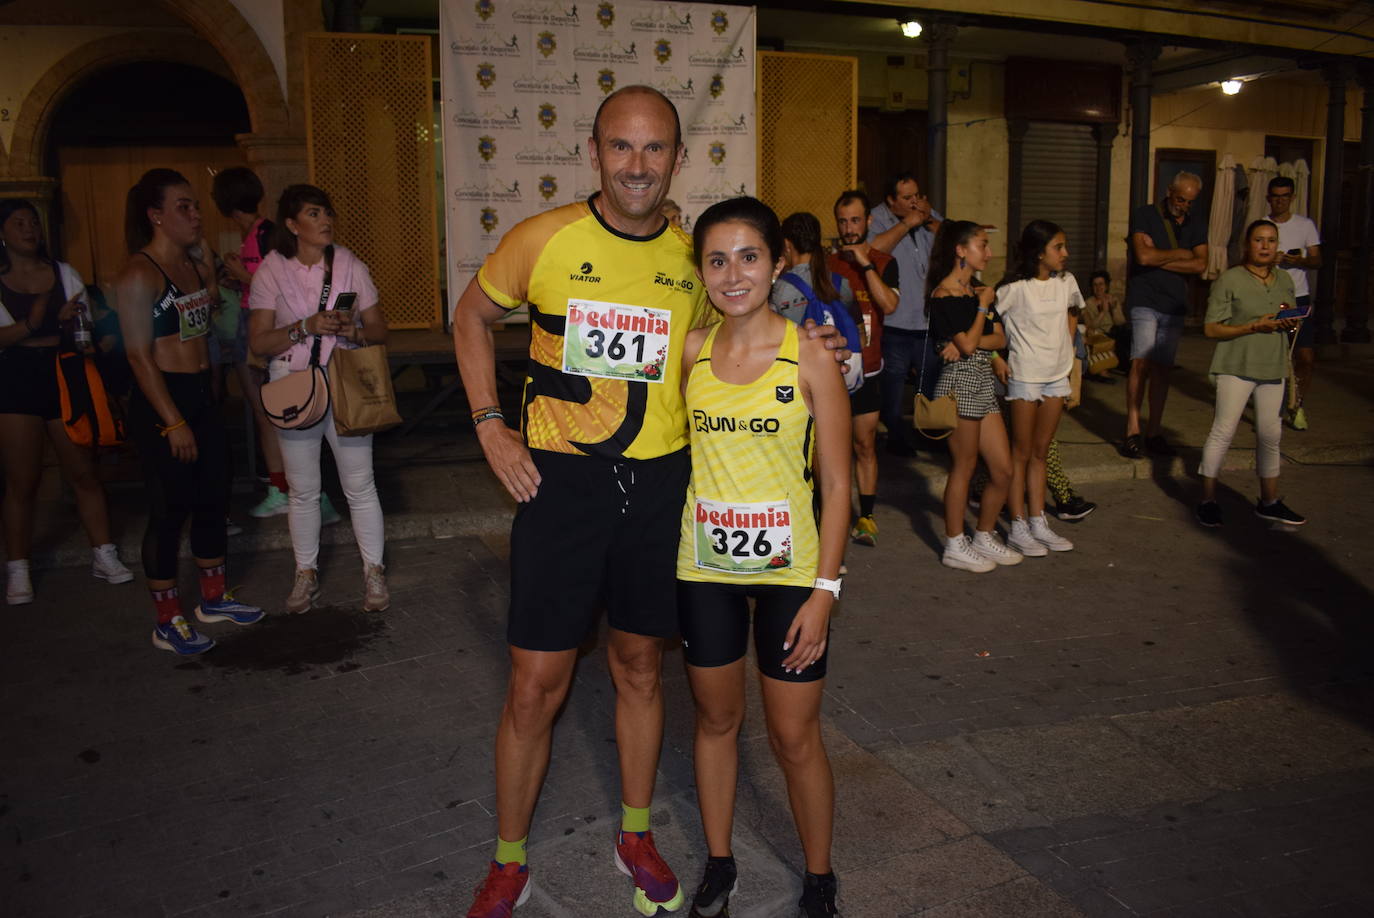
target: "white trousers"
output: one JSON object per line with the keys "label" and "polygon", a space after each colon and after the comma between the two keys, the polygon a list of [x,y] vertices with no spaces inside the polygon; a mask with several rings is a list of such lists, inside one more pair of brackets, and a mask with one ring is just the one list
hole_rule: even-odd
{"label": "white trousers", "polygon": [[1283,381],[1258,381],[1230,375],[1217,375],[1216,380],[1216,399],[1214,421],[1203,448],[1198,474],[1208,478],[1217,478],[1223,459],[1230,446],[1247,402],[1253,401],[1257,442],[1256,467],[1259,478],[1277,478],[1280,470],[1281,411],[1283,406],[1284,386]]}
{"label": "white trousers", "polygon": [[[277,430],[289,490],[288,521],[297,569],[317,569],[321,524],[320,505],[321,483],[321,441],[328,440],[349,507],[354,536],[365,565],[381,565],[384,553],[384,520],[374,478],[372,459],[372,435],[342,437],[337,434],[331,409],[319,423],[306,430]],[[288,373],[282,362],[274,360],[269,366],[269,377],[275,381]]]}

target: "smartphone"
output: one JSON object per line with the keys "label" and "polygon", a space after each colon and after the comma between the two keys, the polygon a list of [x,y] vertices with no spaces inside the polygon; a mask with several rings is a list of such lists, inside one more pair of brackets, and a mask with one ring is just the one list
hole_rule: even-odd
{"label": "smartphone", "polygon": [[1310,303],[1304,306],[1285,306],[1277,312],[1275,317],[1277,320],[1294,319],[1306,319],[1311,315],[1312,307]]}
{"label": "smartphone", "polygon": [[357,292],[343,292],[338,295],[333,308],[343,321],[346,326],[353,324],[353,309],[357,299]]}
{"label": "smartphone", "polygon": [[1300,248],[1296,248],[1287,250],[1286,254],[1295,256],[1299,256],[1303,254],[1303,250]]}

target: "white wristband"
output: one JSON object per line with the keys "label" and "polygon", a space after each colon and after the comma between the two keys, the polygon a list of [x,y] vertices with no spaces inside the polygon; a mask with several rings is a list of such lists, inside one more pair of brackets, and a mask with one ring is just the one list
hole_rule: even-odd
{"label": "white wristband", "polygon": [[842,580],[838,579],[833,580],[817,577],[814,582],[813,588],[818,589],[823,589],[832,593],[837,601],[840,597],[842,584]]}

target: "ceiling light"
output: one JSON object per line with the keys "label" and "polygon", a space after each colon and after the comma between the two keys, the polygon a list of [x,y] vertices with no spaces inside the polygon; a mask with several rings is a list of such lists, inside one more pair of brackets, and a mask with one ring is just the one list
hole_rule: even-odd
{"label": "ceiling light", "polygon": [[1240,92],[1243,84],[1241,80],[1234,79],[1221,82],[1221,89],[1224,94],[1234,96]]}
{"label": "ceiling light", "polygon": [[903,36],[912,39],[917,38],[922,34],[923,28],[920,22],[913,20],[899,22]]}

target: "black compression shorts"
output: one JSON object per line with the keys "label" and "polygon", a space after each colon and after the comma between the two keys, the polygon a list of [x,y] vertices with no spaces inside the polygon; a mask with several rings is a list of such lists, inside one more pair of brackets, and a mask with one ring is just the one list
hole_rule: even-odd
{"label": "black compression shorts", "polygon": [[535,499],[518,506],[511,534],[511,597],[508,624],[508,644],[527,650],[558,651],[576,648],[592,629],[603,606],[611,627],[628,633],[666,638],[677,634],[675,575],[680,527],[690,466],[686,448],[657,459],[616,461],[535,450],[531,455],[542,479]]}
{"label": "black compression shorts", "polygon": [[784,671],[782,663],[792,651],[781,649],[797,612],[814,591],[810,588],[794,586],[732,584],[678,580],[677,584],[679,617],[686,661],[695,667],[715,667],[730,664],[744,657],[747,651],[750,626],[749,599],[755,599],[753,626],[756,657],[761,674],[780,681],[804,683],[820,680],[826,676],[829,646],[816,662],[799,673]]}

